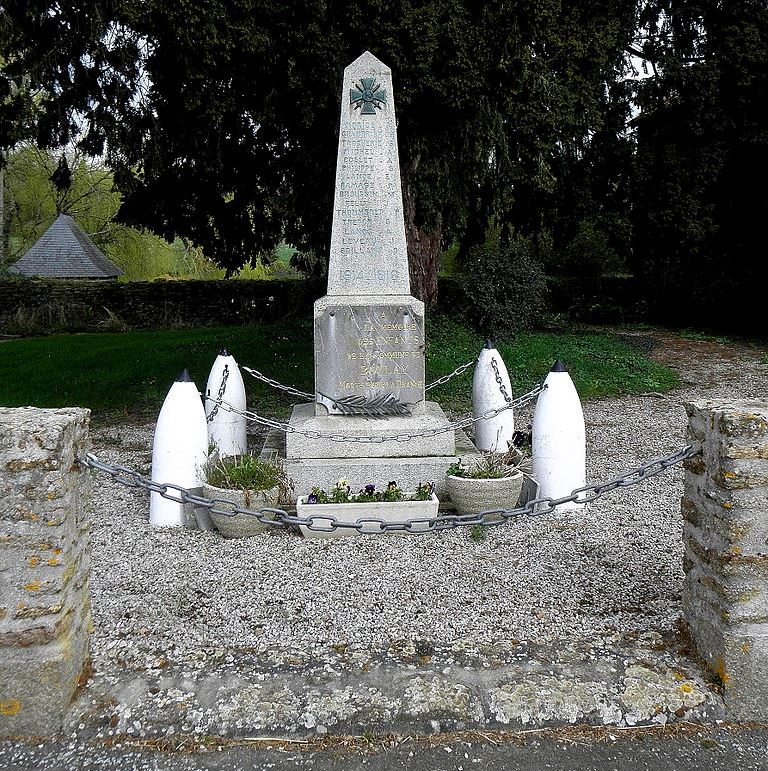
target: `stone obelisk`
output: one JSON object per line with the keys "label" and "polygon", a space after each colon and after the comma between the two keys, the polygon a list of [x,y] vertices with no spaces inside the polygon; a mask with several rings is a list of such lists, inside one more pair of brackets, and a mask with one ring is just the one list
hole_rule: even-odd
{"label": "stone obelisk", "polygon": [[377,401],[389,401],[379,408],[410,415],[424,413],[424,305],[410,295],[410,289],[391,70],[367,51],[345,70],[343,87],[327,295],[315,305],[315,358],[317,414],[342,414],[376,409]]}
{"label": "stone obelisk", "polygon": [[[313,469],[330,476],[338,469],[345,473],[355,462],[362,473],[393,474],[397,470],[373,459],[389,458],[407,470],[390,477],[404,483],[431,479],[456,452],[453,430],[420,437],[419,432],[447,426],[447,419],[437,403],[425,401],[424,303],[411,296],[405,233],[391,70],[367,51],[344,71],[327,295],[314,303],[315,360],[315,404],[295,406],[290,424],[298,431],[287,434],[286,459],[293,474],[294,461],[326,460]],[[331,436],[375,438],[365,444],[332,440]],[[400,436],[400,442],[375,442],[376,437]],[[302,431],[317,432],[323,436],[308,436]]]}

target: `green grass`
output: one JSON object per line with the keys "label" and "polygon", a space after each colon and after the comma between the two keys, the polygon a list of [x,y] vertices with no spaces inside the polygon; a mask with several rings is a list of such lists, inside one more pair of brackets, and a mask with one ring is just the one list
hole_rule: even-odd
{"label": "green grass", "polygon": [[[121,415],[141,419],[154,418],[170,386],[182,369],[187,368],[199,389],[204,389],[210,368],[220,348],[227,347],[239,362],[256,368],[283,382],[305,390],[312,390],[312,324],[292,322],[281,325],[242,327],[211,327],[182,330],[136,331],[120,333],[66,334],[9,341],[0,344],[0,404],[8,406],[30,405],[50,407],[75,405],[90,407],[98,417],[109,418]],[[244,374],[252,406],[262,411],[286,415],[291,401]]]}
{"label": "green grass", "polygon": [[696,330],[687,328],[678,331],[678,334],[681,338],[696,341],[713,342],[721,344],[729,344],[733,342],[733,338],[725,336],[719,336],[706,333]]}
{"label": "green grass", "polygon": [[[198,387],[204,389],[212,361],[221,347],[227,347],[240,363],[254,367],[281,382],[308,391],[313,391],[313,350],[311,321],[293,321],[249,327],[212,327],[183,330],[137,331],[118,333],[65,334],[8,341],[0,344],[0,406],[32,405],[41,407],[84,406],[91,408],[97,418],[153,419],[170,386],[182,369],[187,368]],[[498,345],[509,370],[515,395],[527,390],[544,376],[558,357],[567,363],[582,398],[587,399],[610,394],[668,390],[678,384],[674,373],[650,361],[620,339],[603,333],[583,335],[529,332]],[[470,329],[446,317],[431,316],[428,320],[427,380],[432,380],[476,356],[484,342]],[[293,399],[245,376],[250,408],[269,415],[288,416]],[[429,393],[456,413],[471,409],[471,371]]]}
{"label": "green grass", "polygon": [[[555,332],[521,332],[512,340],[495,341],[510,374],[515,396],[524,393],[545,376],[558,358],[565,362],[582,399],[591,399],[610,395],[666,391],[680,384],[676,374],[664,366],[651,361],[626,341],[610,334],[578,334]],[[460,364],[477,355],[482,342],[472,330],[444,317],[433,317],[428,326],[427,370],[429,379],[450,371]],[[456,410],[467,409],[470,405],[468,390],[471,383],[471,371],[434,391],[438,399]]]}

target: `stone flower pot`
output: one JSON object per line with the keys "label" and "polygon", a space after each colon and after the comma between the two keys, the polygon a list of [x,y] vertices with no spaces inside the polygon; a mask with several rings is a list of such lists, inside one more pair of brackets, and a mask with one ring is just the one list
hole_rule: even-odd
{"label": "stone flower pot", "polygon": [[[382,502],[307,504],[307,496],[300,496],[297,501],[297,513],[299,517],[316,517],[316,526],[326,529],[330,523],[321,517],[334,516],[338,522],[354,522],[361,519],[375,518],[390,522],[400,522],[417,519],[434,519],[438,514],[439,501],[434,492],[429,499],[423,501],[405,500],[393,502]],[[307,538],[340,538],[361,534],[357,530],[342,528],[326,532],[312,530],[303,525],[299,525],[303,536]],[[378,526],[374,523],[365,526],[362,532],[374,533],[379,532]],[[413,529],[429,529],[425,524]],[[415,493],[405,493],[406,499]]]}
{"label": "stone flower pot", "polygon": [[[264,508],[277,508],[279,498],[279,486],[265,490],[247,490],[219,488],[206,483],[203,486],[203,496],[207,498],[214,498],[230,500],[236,503],[239,507],[252,509],[257,511]],[[263,524],[253,515],[237,514],[230,516],[210,512],[211,519],[217,530],[226,538],[243,538],[252,536],[271,528]]]}
{"label": "stone flower pot", "polygon": [[518,470],[510,476],[499,478],[473,478],[446,474],[446,486],[452,502],[457,510],[462,513],[476,514],[486,510],[515,508],[520,495],[523,483],[524,475],[522,471]]}

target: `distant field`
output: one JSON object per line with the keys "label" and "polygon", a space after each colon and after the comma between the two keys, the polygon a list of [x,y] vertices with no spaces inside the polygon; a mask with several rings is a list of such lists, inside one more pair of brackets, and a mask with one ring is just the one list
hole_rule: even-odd
{"label": "distant field", "polygon": [[[239,362],[256,368],[281,382],[305,390],[313,391],[313,360],[312,323],[294,321],[248,327],[221,326],[182,330],[56,335],[10,341],[0,344],[0,406],[86,406],[93,410],[95,419],[154,419],[169,387],[182,369],[187,368],[200,390],[204,388],[211,365],[219,349],[226,346]],[[545,375],[556,358],[563,359],[568,365],[575,383],[583,399],[615,394],[667,390],[678,384],[676,374],[653,362],[615,336],[604,334],[569,334],[526,332],[509,341],[497,342],[509,370],[515,393],[525,392]],[[433,380],[476,356],[484,342],[471,329],[445,317],[428,318],[427,381]],[[292,400],[246,376],[250,407],[267,414],[287,416]],[[449,409],[459,413],[471,409],[471,371],[431,393]]]}

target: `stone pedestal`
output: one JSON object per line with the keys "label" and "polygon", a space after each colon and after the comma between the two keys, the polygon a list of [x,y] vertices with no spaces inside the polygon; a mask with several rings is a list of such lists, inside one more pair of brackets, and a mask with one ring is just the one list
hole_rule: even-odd
{"label": "stone pedestal", "polygon": [[[372,482],[381,488],[394,479],[403,490],[415,490],[421,482],[436,482],[438,496],[445,496],[445,471],[456,458],[456,436],[439,404],[425,401],[425,339],[423,303],[411,296],[405,231],[391,70],[367,51],[344,71],[327,295],[314,304],[315,375],[315,403],[294,407],[283,456],[297,496],[309,493],[314,486],[328,490],[344,477],[355,491]],[[462,434],[467,455],[475,450]]]}
{"label": "stone pedestal", "polygon": [[[424,304],[409,295],[386,296],[382,295],[344,296],[326,295],[314,304],[314,318],[316,415],[344,416],[345,405],[349,411],[380,410],[396,415],[392,408],[399,406],[403,414],[416,416],[425,413],[425,359]],[[376,399],[385,401],[380,406]]]}
{"label": "stone pedestal", "polygon": [[686,461],[685,492],[682,500],[685,578],[683,596],[684,613],[699,654],[721,684],[728,716],[741,720],[768,720],[768,403],[748,401],[692,403],[686,407],[689,417],[689,439],[703,445],[703,455]]}
{"label": "stone pedestal", "polygon": [[47,735],[60,731],[67,708],[86,669],[91,622],[88,583],[90,569],[87,507],[90,480],[87,470],[75,461],[88,447],[88,410],[71,408],[54,410],[0,408],[0,735]]}
{"label": "stone pedestal", "polygon": [[[455,455],[454,431],[442,431],[426,437],[406,438],[420,431],[439,430],[448,425],[448,420],[440,406],[434,402],[424,402],[422,414],[414,416],[399,416],[380,419],[358,416],[345,417],[326,415],[315,416],[314,404],[295,405],[289,424],[297,431],[286,435],[286,459],[300,459],[357,458],[364,456],[372,458],[408,458]],[[320,433],[319,438],[297,432]]]}

